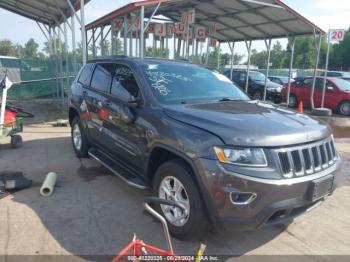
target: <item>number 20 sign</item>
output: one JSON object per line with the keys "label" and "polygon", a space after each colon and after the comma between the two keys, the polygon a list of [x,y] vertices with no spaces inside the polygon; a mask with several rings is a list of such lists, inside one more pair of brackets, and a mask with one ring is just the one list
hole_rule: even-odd
{"label": "number 20 sign", "polygon": [[332,41],[343,41],[345,34],[345,30],[343,29],[331,29],[329,32],[329,40]]}

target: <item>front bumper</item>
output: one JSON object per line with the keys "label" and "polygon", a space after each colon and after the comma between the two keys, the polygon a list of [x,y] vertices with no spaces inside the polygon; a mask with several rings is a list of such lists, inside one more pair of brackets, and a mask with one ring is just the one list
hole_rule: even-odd
{"label": "front bumper", "polygon": [[[319,202],[325,199],[325,197],[314,201],[310,200],[310,188],[313,181],[334,175],[334,181],[331,194],[336,187],[340,161],[338,160],[334,165],[323,171],[315,174],[291,179],[271,180],[245,176],[226,170],[221,164],[214,160],[205,159],[201,159],[207,181],[206,185],[216,210],[215,212],[217,216],[216,222],[218,227],[233,230],[250,230],[257,229],[265,225],[269,225],[293,219],[296,216],[306,211]],[[251,203],[243,205],[239,205],[232,203],[230,196],[232,192],[253,192],[258,196]]]}
{"label": "front bumper", "polygon": [[281,92],[274,92],[267,90],[267,99],[273,101],[275,103],[281,103],[282,101],[282,99]]}

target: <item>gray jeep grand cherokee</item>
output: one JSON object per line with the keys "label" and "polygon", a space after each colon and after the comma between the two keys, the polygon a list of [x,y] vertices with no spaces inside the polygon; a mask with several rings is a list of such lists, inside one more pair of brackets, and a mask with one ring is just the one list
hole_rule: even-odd
{"label": "gray jeep grand cherokee", "polygon": [[71,88],[69,118],[72,129],[72,143],[78,157],[93,157],[130,185],[143,189],[148,187],[152,188],[156,196],[177,202],[180,207],[157,206],[168,222],[171,233],[178,238],[194,237],[206,231],[209,225],[219,228],[229,228],[237,230],[249,230],[290,219],[307,210],[332,193],[335,187],[340,158],[335,149],[331,129],[321,121],[266,103],[251,100],[225,76],[199,66],[177,61],[120,57],[110,57],[89,62],[80,71]]}

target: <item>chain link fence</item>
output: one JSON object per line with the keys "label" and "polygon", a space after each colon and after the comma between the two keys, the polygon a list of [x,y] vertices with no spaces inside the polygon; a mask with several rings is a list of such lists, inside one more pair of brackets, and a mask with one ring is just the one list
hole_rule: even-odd
{"label": "chain link fence", "polygon": [[45,58],[41,59],[37,58],[29,59],[31,58],[21,59],[0,57],[0,69],[2,77],[7,70],[10,80],[15,83],[8,92],[8,99],[13,100],[25,100],[45,98],[62,98],[62,90],[67,90],[74,79],[76,72],[80,67],[80,64],[73,64],[71,60],[67,61],[53,58]]}

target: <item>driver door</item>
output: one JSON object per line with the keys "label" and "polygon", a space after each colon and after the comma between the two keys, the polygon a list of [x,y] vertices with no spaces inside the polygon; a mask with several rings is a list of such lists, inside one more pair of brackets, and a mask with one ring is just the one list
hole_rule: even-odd
{"label": "driver door", "polygon": [[118,159],[137,169],[141,169],[141,153],[145,148],[147,143],[145,140],[145,129],[141,124],[139,113],[141,109],[134,103],[130,103],[130,101],[141,100],[141,95],[138,83],[132,71],[127,65],[117,64],[115,70],[107,103],[106,104],[106,108],[108,112],[108,117],[104,119],[104,126],[110,140],[108,147],[111,152],[118,157]]}

